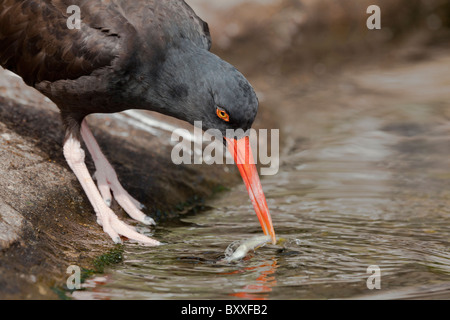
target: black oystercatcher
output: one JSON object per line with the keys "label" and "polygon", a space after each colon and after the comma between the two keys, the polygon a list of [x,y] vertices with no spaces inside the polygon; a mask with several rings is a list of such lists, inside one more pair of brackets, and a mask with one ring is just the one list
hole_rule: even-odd
{"label": "black oystercatcher", "polygon": [[[232,66],[210,52],[211,41],[207,23],[201,20],[183,0],[89,0],[85,1],[63,0],[0,0],[0,65],[21,76],[25,82],[47,96],[59,107],[66,132],[64,144],[64,156],[84,189],[97,215],[97,221],[115,242],[121,242],[120,235],[150,245],[158,245],[159,242],[141,234],[121,221],[109,207],[111,200],[111,191],[117,201],[132,218],[147,225],[154,224],[153,220],[140,211],[140,203],[131,197],[121,186],[114,170],[101,151],[84,119],[88,115],[94,113],[114,113],[129,109],[143,109],[159,112],[191,123],[202,121],[203,129],[217,128],[226,136],[226,129],[250,129],[257,112],[258,102],[255,93],[248,81]],[[275,242],[275,236],[270,215],[255,166],[248,163],[238,164],[250,151],[247,136],[246,137],[223,138],[238,165],[264,232]],[[91,177],[84,162],[85,154],[80,145],[83,139],[94,161],[96,169],[97,187]],[[77,5],[81,13],[80,29],[69,29],[67,22],[72,13],[67,7]]]}

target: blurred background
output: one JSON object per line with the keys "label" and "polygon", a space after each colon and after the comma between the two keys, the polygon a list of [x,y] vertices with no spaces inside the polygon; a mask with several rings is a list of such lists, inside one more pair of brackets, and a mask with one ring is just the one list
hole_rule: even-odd
{"label": "blurred background", "polygon": [[[229,55],[234,61],[240,58],[247,71],[263,70],[275,74],[302,70],[319,72],[329,68],[336,68],[344,63],[358,60],[368,63],[370,59],[375,59],[380,55],[385,58],[390,56],[393,51],[402,58],[415,60],[426,57],[426,50],[433,46],[449,46],[450,2],[445,0],[393,0],[362,1],[344,0],[270,0],[224,1],[188,0],[187,2],[209,23],[214,41],[214,51]],[[381,8],[381,30],[367,30],[366,21],[370,15],[366,13],[367,8],[374,4]]]}

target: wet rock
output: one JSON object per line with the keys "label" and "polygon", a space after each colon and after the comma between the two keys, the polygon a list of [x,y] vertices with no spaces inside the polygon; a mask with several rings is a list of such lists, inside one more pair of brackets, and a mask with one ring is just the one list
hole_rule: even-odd
{"label": "wet rock", "polygon": [[8,248],[13,242],[17,241],[21,238],[22,234],[22,230],[23,224],[24,219],[22,215],[7,204],[0,200],[0,210],[1,214],[0,221],[0,250],[4,250]]}

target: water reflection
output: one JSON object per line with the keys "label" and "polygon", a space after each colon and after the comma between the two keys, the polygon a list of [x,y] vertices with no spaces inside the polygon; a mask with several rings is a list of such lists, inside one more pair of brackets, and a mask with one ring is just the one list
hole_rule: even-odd
{"label": "water reflection", "polygon": [[[253,284],[247,284],[241,289],[236,289],[236,293],[229,293],[230,296],[244,299],[257,300],[266,300],[270,297],[269,293],[272,292],[272,288],[276,286],[277,282],[276,279],[275,274],[277,267],[277,262],[274,257],[271,262],[266,262],[260,265],[253,267],[246,267],[241,270],[236,270],[230,273],[223,273],[223,275],[236,274],[247,272],[255,273],[259,275],[256,279]],[[244,261],[250,259],[248,256]]]}

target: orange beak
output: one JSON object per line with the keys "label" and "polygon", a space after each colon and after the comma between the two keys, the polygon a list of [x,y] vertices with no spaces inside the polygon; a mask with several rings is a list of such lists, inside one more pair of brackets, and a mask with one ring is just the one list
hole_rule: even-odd
{"label": "orange beak", "polygon": [[254,163],[249,141],[249,137],[245,137],[239,140],[226,138],[228,149],[235,161],[248,191],[251,200],[265,235],[269,235],[273,244],[277,243],[271,217],[257,171],[256,167]]}

